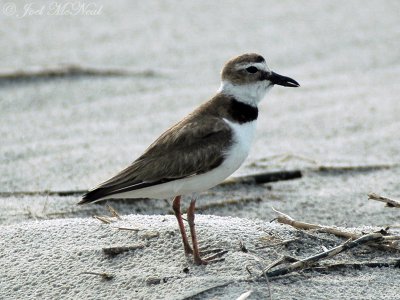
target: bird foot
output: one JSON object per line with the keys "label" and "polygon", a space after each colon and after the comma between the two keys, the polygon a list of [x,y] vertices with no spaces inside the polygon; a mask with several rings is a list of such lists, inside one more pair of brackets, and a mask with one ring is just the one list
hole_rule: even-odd
{"label": "bird foot", "polygon": [[207,246],[200,248],[199,255],[194,255],[194,261],[196,265],[204,265],[212,263],[220,262],[225,260],[226,259],[222,257],[229,251],[221,248],[218,248],[208,249],[208,246]]}
{"label": "bird foot", "polygon": [[222,252],[225,250],[221,248],[215,248],[209,249],[209,247],[205,246],[207,247],[203,247],[200,249],[199,250],[200,255],[205,256],[212,254],[219,253],[217,252]]}

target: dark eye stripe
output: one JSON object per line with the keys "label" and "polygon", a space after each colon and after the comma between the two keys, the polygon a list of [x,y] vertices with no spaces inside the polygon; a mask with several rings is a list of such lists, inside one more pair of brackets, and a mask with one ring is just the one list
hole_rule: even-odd
{"label": "dark eye stripe", "polygon": [[248,67],[247,66],[246,71],[250,73],[255,73],[259,71],[256,67],[252,66]]}

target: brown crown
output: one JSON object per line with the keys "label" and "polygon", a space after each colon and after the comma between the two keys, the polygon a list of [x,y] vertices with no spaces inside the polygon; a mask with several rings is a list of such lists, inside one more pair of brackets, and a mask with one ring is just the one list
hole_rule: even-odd
{"label": "brown crown", "polygon": [[228,61],[225,65],[222,71],[221,76],[222,80],[226,80],[231,82],[235,84],[245,84],[257,81],[259,80],[260,72],[253,74],[248,73],[246,70],[237,70],[237,65],[249,63],[258,63],[265,62],[265,59],[261,55],[254,53],[248,53],[233,58]]}

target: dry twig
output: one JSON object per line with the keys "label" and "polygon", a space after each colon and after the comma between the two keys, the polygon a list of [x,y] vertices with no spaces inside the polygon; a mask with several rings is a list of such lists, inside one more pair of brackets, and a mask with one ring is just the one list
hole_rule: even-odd
{"label": "dry twig", "polygon": [[309,230],[314,229],[320,232],[328,233],[333,234],[339,237],[355,239],[359,237],[359,235],[341,230],[337,228],[333,227],[323,226],[315,224],[298,221],[283,213],[276,210],[276,209],[272,208],[277,214],[278,212],[278,216],[276,219],[279,223],[286,224],[298,229]]}
{"label": "dry twig", "polygon": [[120,227],[117,227],[118,231],[119,230],[134,231],[136,232],[141,230],[137,228]]}
{"label": "dry twig", "polygon": [[[222,186],[232,184],[263,184],[263,183],[294,179],[302,177],[301,170],[285,171],[268,172],[260,173],[232,178],[228,178],[218,186]],[[88,192],[87,190],[76,190],[56,191],[45,190],[41,191],[22,191],[4,192],[0,192],[0,197],[27,196],[39,196],[43,195],[64,197],[65,196],[77,196],[82,195]]]}
{"label": "dry twig", "polygon": [[101,216],[95,215],[92,217],[106,224],[110,224],[111,223],[115,221],[110,218],[111,217],[105,216]]}
{"label": "dry twig", "polygon": [[144,248],[146,246],[143,244],[135,244],[137,245],[125,246],[120,246],[103,248],[102,250],[104,254],[110,257],[113,257],[119,254],[130,251]]}
{"label": "dry twig", "polygon": [[[314,229],[320,232],[333,234],[339,237],[350,239],[354,239],[361,238],[362,234],[351,233],[334,227],[325,226],[309,223],[294,220],[294,219],[287,215],[283,213],[278,211],[273,208],[274,211],[278,213],[278,217],[276,219],[279,223],[286,224],[298,229],[306,230],[310,230]],[[395,242],[400,239],[400,236],[395,236],[385,235],[387,234],[386,230],[380,230],[379,233],[383,234],[382,239],[385,243],[371,244],[370,246],[383,250],[394,251],[398,252],[400,250],[397,246]]]}
{"label": "dry twig", "polygon": [[108,210],[109,210],[113,217],[115,217],[120,220],[121,220],[121,218],[119,214],[117,212],[113,207],[106,203],[106,206]]}
{"label": "dry twig", "polygon": [[[386,262],[375,262],[353,263],[342,263],[327,265],[318,265],[318,262],[326,258],[330,258],[343,252],[354,248],[373,243],[379,243],[384,240],[384,236],[379,232],[377,233],[372,233],[362,236],[355,240],[348,240],[342,244],[331,249],[309,257],[305,259],[299,260],[295,258],[285,256],[275,261],[263,268],[261,270],[257,276],[257,279],[265,278],[268,280],[276,279],[280,276],[303,270],[314,269],[318,271],[323,271],[332,269],[336,269],[344,267],[353,267],[357,268],[366,267],[400,267],[400,259],[397,259]],[[235,282],[250,282],[254,281],[254,276],[250,278],[240,278],[210,287],[190,295],[190,296],[183,299],[190,299],[195,296],[202,294],[216,288],[224,287]],[[285,262],[290,262],[290,264],[284,267],[271,271],[271,269]],[[263,265],[264,264],[257,256],[251,255],[258,262]],[[246,268],[250,275],[252,275],[248,265]]]}
{"label": "dry twig", "polygon": [[282,171],[270,172],[266,172],[238,177],[233,177],[226,180],[219,185],[222,186],[232,184],[260,184],[285,180],[297,179],[302,177],[302,172],[299,170],[284,170]]}
{"label": "dry twig", "polygon": [[154,70],[136,70],[116,68],[97,68],[70,64],[62,65],[44,68],[34,68],[22,70],[17,70],[9,72],[0,71],[0,83],[3,81],[14,81],[33,80],[54,78],[86,76],[91,77],[120,77],[124,76],[147,77],[154,77],[158,75]]}
{"label": "dry twig", "polygon": [[246,292],[241,294],[236,300],[244,300],[248,298],[252,293],[254,291],[250,290]]}
{"label": "dry twig", "polygon": [[298,262],[299,260],[295,258],[288,256],[282,256],[282,257],[274,261],[267,266],[263,271],[265,273],[269,271],[270,269],[274,268],[279,265],[290,262],[291,263]]}
{"label": "dry twig", "polygon": [[98,272],[86,271],[79,274],[97,275],[102,277],[102,279],[106,280],[110,280],[114,278],[114,275],[103,272]]}
{"label": "dry twig", "polygon": [[264,272],[264,271],[260,274],[260,278],[265,272],[267,277],[274,277],[283,275],[297,271],[302,270],[309,268],[314,265],[319,261],[323,259],[332,257],[344,251],[370,243],[377,242],[381,242],[383,237],[381,233],[372,233],[363,236],[355,240],[349,240],[342,244],[329,250],[323,252],[318,254],[296,262],[292,263],[285,267],[280,268],[276,270]]}
{"label": "dry twig", "polygon": [[74,196],[81,195],[87,192],[87,190],[76,190],[56,191],[45,190],[41,191],[20,191],[4,192],[0,192],[0,197],[10,197],[15,196],[13,197],[26,196],[58,196],[62,197],[67,196]]}
{"label": "dry twig", "polygon": [[376,268],[387,267],[400,267],[400,259],[391,259],[393,260],[385,261],[378,261],[370,262],[372,261],[362,262],[345,262],[333,264],[325,265],[321,265],[313,268],[313,270],[319,271],[323,271],[336,270],[344,268],[351,268],[360,269],[364,267]]}
{"label": "dry twig", "polygon": [[[284,171],[265,172],[244,176],[229,178],[220,184],[219,186],[234,184],[261,184],[271,182],[301,178],[304,170],[282,170]],[[340,173],[345,172],[365,172],[398,167],[398,164],[379,164],[375,165],[365,165],[343,166],[318,165],[315,169],[311,168],[313,170],[319,172],[336,172]],[[38,196],[43,195],[64,197],[65,196],[76,196],[81,195],[87,192],[87,190],[76,190],[56,191],[44,190],[42,191],[22,191],[0,192],[0,197],[27,196]]]}
{"label": "dry twig", "polygon": [[375,193],[369,193],[368,196],[369,200],[374,200],[386,203],[386,206],[389,207],[395,207],[400,208],[400,202],[399,200],[395,200],[381,196]]}
{"label": "dry twig", "polygon": [[387,169],[399,166],[398,164],[376,164],[374,165],[340,165],[336,166],[334,165],[320,165],[319,164],[315,171],[322,172],[336,172],[340,173],[347,172],[367,172],[376,171],[384,169]]}

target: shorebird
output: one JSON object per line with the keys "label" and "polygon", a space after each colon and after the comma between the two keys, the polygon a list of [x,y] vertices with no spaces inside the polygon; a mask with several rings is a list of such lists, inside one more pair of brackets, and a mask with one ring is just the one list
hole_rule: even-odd
{"label": "shorebird", "polygon": [[210,259],[201,258],[197,240],[194,221],[196,199],[192,199],[187,212],[187,219],[191,234],[192,248],[189,243],[180,209],[181,196],[204,191],[220,183],[238,169],[247,156],[254,136],[258,114],[258,105],[268,91],[275,85],[290,87],[300,87],[296,81],[288,77],[280,75],[270,70],[262,56],[254,53],[247,53],[231,59],[224,65],[221,75],[221,85],[216,94],[209,100],[201,105],[190,114],[167,130],[146,149],[144,153],[131,164],[116,175],[85,194],[79,204],[89,203],[112,198],[155,198],[160,199],[173,198],[172,205],[179,226],[185,253],[193,254],[194,262],[199,265],[208,263]]}

